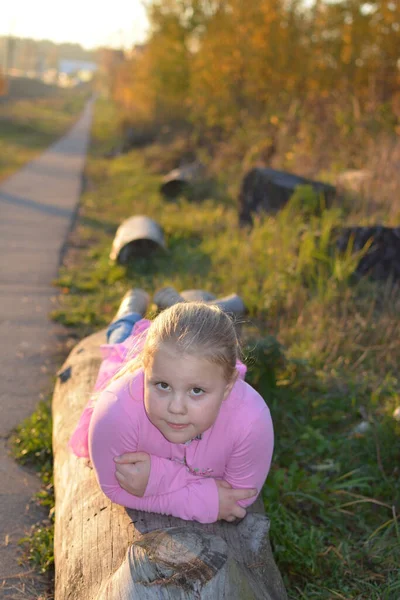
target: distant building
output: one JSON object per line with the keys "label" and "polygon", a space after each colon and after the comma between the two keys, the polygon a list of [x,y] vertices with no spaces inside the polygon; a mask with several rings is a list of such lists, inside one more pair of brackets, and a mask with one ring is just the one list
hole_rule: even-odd
{"label": "distant building", "polygon": [[87,61],[66,59],[60,59],[58,62],[58,75],[57,73],[58,84],[62,87],[70,87],[78,84],[82,82],[87,82],[92,79],[98,67],[96,63]]}
{"label": "distant building", "polygon": [[81,71],[88,72],[94,74],[98,67],[96,63],[87,61],[75,60],[60,59],[58,62],[58,72],[63,73],[69,76],[77,73]]}

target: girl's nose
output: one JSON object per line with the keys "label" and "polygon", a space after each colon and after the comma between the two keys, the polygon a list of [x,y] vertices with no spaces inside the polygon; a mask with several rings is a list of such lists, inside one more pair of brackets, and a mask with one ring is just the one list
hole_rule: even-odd
{"label": "girl's nose", "polygon": [[169,406],[169,412],[173,413],[174,414],[185,414],[186,412],[186,404],[183,397],[182,399],[179,394],[174,394],[170,401]]}

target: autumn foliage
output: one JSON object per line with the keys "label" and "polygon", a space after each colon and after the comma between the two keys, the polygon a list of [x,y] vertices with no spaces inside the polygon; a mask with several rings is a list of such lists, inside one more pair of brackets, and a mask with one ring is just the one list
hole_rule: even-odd
{"label": "autumn foliage", "polygon": [[275,125],[296,123],[294,132],[298,139],[313,135],[309,127],[304,132],[298,125],[304,115],[318,127],[332,122],[343,135],[351,136],[354,126],[366,127],[372,135],[383,129],[395,130],[400,116],[400,3],[393,0],[317,0],[311,1],[297,0],[154,0],[147,4],[151,28],[147,44],[133,51],[129,59],[121,64],[113,80],[113,95],[133,123],[171,123],[183,120],[201,131],[220,139],[238,128],[262,128],[273,135]]}

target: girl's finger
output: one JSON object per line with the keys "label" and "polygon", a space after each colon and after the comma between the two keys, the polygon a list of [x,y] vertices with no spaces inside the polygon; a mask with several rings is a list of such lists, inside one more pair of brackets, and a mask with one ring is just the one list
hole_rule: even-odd
{"label": "girl's finger", "polygon": [[114,461],[118,463],[125,464],[132,463],[136,462],[136,454],[138,453],[126,453],[119,456],[114,457]]}
{"label": "girl's finger", "polygon": [[242,500],[247,499],[253,497],[258,493],[256,489],[250,489],[246,488],[248,489],[233,489],[232,492],[236,500]]}
{"label": "girl's finger", "polygon": [[243,519],[246,515],[247,514],[245,509],[243,507],[237,506],[237,508],[235,508],[234,513],[235,517],[239,519]]}
{"label": "girl's finger", "polygon": [[148,460],[149,456],[147,453],[143,452],[136,452],[134,453],[133,453],[135,457],[135,461],[144,461]]}
{"label": "girl's finger", "polygon": [[232,489],[232,487],[227,481],[223,480],[215,479],[216,482],[218,487],[220,487],[228,489]]}
{"label": "girl's finger", "polygon": [[124,464],[133,464],[137,462],[142,462],[146,460],[147,460],[148,455],[146,453],[140,452],[134,452],[132,453],[125,453],[119,456],[114,457],[114,461],[117,463]]}

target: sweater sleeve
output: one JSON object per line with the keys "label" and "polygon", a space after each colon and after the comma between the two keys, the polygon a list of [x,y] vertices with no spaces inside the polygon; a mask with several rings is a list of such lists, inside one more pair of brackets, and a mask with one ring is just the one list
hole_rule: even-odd
{"label": "sweater sleeve", "polygon": [[[253,488],[260,492],[268,474],[272,458],[274,439],[273,427],[269,409],[266,405],[256,419],[251,422],[243,436],[235,445],[231,456],[229,457],[223,478],[235,489],[242,488]],[[238,504],[245,508],[250,505],[256,500],[257,496],[246,500],[239,501]]]}
{"label": "sweater sleeve", "polygon": [[189,472],[186,466],[175,461],[154,455],[150,455],[151,459],[151,468],[148,482],[144,497],[163,494],[178,491],[188,485],[206,479],[203,475],[195,475]]}
{"label": "sweater sleeve", "polygon": [[[117,396],[111,392],[105,391],[99,397],[96,403],[89,429],[89,451],[98,482],[102,490],[109,499],[115,503],[129,508],[174,516],[187,520],[194,520],[204,523],[210,523],[218,520],[219,498],[217,485],[212,478],[186,478],[183,470],[176,469],[174,491],[140,498],[126,492],[120,485],[115,475],[116,467],[113,458],[127,452],[133,452],[137,451],[138,430],[132,417],[118,401]],[[162,461],[171,462],[155,456],[156,470],[162,470]],[[164,482],[164,487],[168,489],[168,482],[167,477]],[[155,462],[152,456],[152,469]],[[181,487],[186,480],[186,485]]]}

